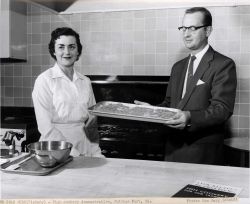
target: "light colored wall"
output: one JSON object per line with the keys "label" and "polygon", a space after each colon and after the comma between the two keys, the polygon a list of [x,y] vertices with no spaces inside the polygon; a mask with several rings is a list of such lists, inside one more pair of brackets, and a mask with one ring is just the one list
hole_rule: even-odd
{"label": "light colored wall", "polygon": [[[31,94],[34,81],[38,74],[53,65],[54,61],[50,56],[47,49],[51,31],[60,26],[69,26],[79,32],[83,46],[83,53],[76,66],[81,73],[89,75],[163,75],[169,75],[174,62],[184,57],[188,54],[182,43],[181,36],[177,28],[181,23],[184,9],[167,9],[132,11],[109,12],[97,13],[87,13],[67,15],[56,15],[33,5],[28,5],[27,37],[28,45],[28,63],[1,64],[1,104],[4,106],[32,106]],[[250,6],[240,6],[238,7],[208,7],[213,16],[214,31],[211,36],[210,41],[211,45],[218,51],[234,59],[237,66],[238,81],[237,96],[234,114],[231,119],[232,129],[235,136],[249,136],[250,123],[249,119],[250,109]]]}

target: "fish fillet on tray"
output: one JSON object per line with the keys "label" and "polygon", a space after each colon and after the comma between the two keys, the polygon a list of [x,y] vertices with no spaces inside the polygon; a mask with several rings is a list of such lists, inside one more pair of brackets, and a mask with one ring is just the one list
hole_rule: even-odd
{"label": "fish fillet on tray", "polygon": [[89,108],[89,112],[94,115],[106,117],[135,120],[151,122],[159,123],[163,123],[167,120],[169,120],[176,114],[177,110],[177,109],[152,106],[138,105],[129,103],[125,103],[109,101],[102,101],[93,106]]}

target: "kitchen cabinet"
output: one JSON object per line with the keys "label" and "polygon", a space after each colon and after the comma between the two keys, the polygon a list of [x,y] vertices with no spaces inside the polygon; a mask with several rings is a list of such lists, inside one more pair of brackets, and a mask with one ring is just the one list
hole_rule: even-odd
{"label": "kitchen cabinet", "polygon": [[0,35],[0,54],[1,62],[6,62],[11,61],[9,62],[20,61],[26,61],[27,53],[27,39],[26,35],[27,31],[27,5],[24,1],[16,0],[4,0],[0,2],[0,26],[1,30]]}
{"label": "kitchen cabinet", "polygon": [[46,9],[53,13],[63,12],[64,11],[72,4],[77,0],[45,0],[47,1],[41,0],[25,0],[28,2],[32,4],[37,5]]}
{"label": "kitchen cabinet", "polygon": [[249,168],[249,153],[250,155],[249,137],[231,137],[233,138],[228,138],[224,140],[225,150],[225,163],[228,165],[234,166],[247,167]]}
{"label": "kitchen cabinet", "polygon": [[200,0],[184,0],[186,1],[180,0],[156,0],[158,1],[140,0],[135,1],[133,0],[94,0],[96,1],[90,0],[45,0],[25,0],[31,3],[36,4],[49,10],[54,13],[65,14],[81,13],[94,12],[104,12],[117,11],[140,10],[155,9],[178,8],[185,8],[195,6],[230,6],[249,5],[249,0],[218,0],[214,1]]}

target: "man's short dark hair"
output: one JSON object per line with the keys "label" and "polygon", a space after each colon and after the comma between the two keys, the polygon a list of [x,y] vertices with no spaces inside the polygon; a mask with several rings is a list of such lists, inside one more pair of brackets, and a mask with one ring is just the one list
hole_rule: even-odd
{"label": "man's short dark hair", "polygon": [[82,45],[80,41],[80,38],[78,33],[72,29],[68,27],[62,27],[55,29],[51,34],[51,39],[49,44],[48,45],[50,54],[56,61],[56,56],[54,55],[55,51],[55,42],[59,37],[64,35],[65,36],[73,36],[77,39],[76,40],[78,51],[78,56],[77,60],[78,60],[80,55],[81,55],[82,51]]}
{"label": "man's short dark hair", "polygon": [[194,8],[190,8],[185,11],[185,14],[189,14],[197,12],[201,12],[202,13],[204,17],[203,20],[203,24],[208,26],[212,26],[212,16],[210,12],[210,11],[203,7],[192,7]]}

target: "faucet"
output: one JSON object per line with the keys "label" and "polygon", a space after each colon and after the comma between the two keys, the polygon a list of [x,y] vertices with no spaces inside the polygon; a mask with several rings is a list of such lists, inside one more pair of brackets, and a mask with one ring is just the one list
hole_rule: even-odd
{"label": "faucet", "polygon": [[10,147],[9,148],[9,155],[13,155],[17,152],[16,149],[14,137],[15,137],[19,140],[24,137],[24,133],[23,132],[19,133],[12,131],[6,131],[6,132],[2,140],[4,143],[5,141],[6,146]]}
{"label": "faucet", "polygon": [[11,143],[11,145],[9,145],[9,155],[14,155],[16,152],[15,140],[13,139]]}

